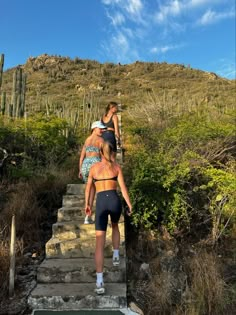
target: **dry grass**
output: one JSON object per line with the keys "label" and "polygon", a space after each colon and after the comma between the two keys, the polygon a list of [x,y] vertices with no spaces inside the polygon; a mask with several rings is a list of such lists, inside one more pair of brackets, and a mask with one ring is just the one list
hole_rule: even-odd
{"label": "dry grass", "polygon": [[176,295],[176,287],[172,286],[174,274],[160,270],[158,265],[159,273],[154,274],[151,280],[144,290],[144,296],[148,297],[145,302],[146,314],[151,315],[157,314],[196,315],[214,315],[223,314],[226,300],[226,286],[221,274],[219,265],[216,257],[214,253],[208,253],[203,251],[192,258],[184,258],[183,263],[185,265],[188,279],[184,292],[182,292],[180,301],[177,304],[174,298]]}
{"label": "dry grass", "polygon": [[195,256],[191,259],[186,259],[186,265],[189,270],[190,280],[190,290],[189,295],[190,301],[186,302],[191,302],[188,307],[189,314],[220,314],[223,310],[225,302],[226,294],[226,285],[220,271],[220,266],[214,253],[208,253],[205,251],[201,251]]}
{"label": "dry grass", "polygon": [[[9,277],[10,257],[10,253],[9,255],[10,249],[10,242],[11,241],[8,240],[4,241],[0,241],[0,300],[6,295],[8,291]],[[16,241],[16,256],[18,257],[22,256],[23,252],[23,239],[19,239],[17,240]]]}
{"label": "dry grass", "polygon": [[8,283],[9,271],[9,263],[10,265],[9,256],[9,242],[3,241],[1,241],[0,244],[0,292],[1,292],[0,296],[3,295],[2,293],[7,291],[8,287]]}
{"label": "dry grass", "polygon": [[[178,244],[173,240],[165,239],[161,237],[156,238],[149,232],[137,234],[137,242],[133,236],[128,248],[129,263],[128,267],[130,290],[132,296],[143,311],[145,315],[221,315],[226,313],[231,314],[234,305],[235,289],[233,284],[226,284],[222,270],[223,265],[212,247],[209,251],[202,247],[198,249],[196,246],[193,252],[192,247],[186,246],[185,250],[178,252]],[[148,272],[145,276],[140,267],[143,262],[149,264],[149,268]]]}
{"label": "dry grass", "polygon": [[[54,165],[51,165],[37,176],[28,182],[20,182],[8,186],[5,184],[2,190],[0,216],[0,296],[5,297],[8,291],[9,261],[9,245],[11,222],[12,215],[15,214],[16,220],[16,254],[17,262],[19,265],[27,248],[35,245],[40,247],[44,246],[45,231],[42,230],[42,222],[48,223],[52,220],[53,210],[61,205],[62,196],[65,190],[67,184],[72,182],[76,177],[78,170],[77,157],[75,157],[64,167],[59,168]],[[38,249],[43,252],[43,247]]]}
{"label": "dry grass", "polygon": [[169,91],[162,90],[154,92],[154,91],[147,93],[135,104],[127,110],[129,116],[132,120],[140,125],[140,121],[151,126],[160,128],[167,127],[172,122],[173,118],[180,117],[189,113],[201,115],[202,114],[208,115],[209,121],[215,121],[222,119],[222,115],[226,113],[227,114],[234,110],[234,106],[233,102],[229,105],[221,101],[219,107],[215,106],[215,98],[210,99],[199,92],[191,94],[188,90],[181,93],[178,89],[167,90]]}

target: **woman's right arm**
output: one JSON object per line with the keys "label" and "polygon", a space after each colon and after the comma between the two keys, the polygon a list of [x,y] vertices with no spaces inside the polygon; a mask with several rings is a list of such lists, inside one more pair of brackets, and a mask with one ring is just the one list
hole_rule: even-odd
{"label": "woman's right arm", "polygon": [[113,115],[112,119],[113,119],[114,126],[115,130],[115,135],[117,139],[117,144],[120,145],[120,137],[119,126],[118,117],[117,115]]}
{"label": "woman's right arm", "polygon": [[93,173],[92,166],[89,172],[88,179],[85,190],[85,214],[87,215],[91,215],[92,211],[91,210],[91,205],[89,203],[89,198],[91,190],[92,183],[93,179]]}
{"label": "woman's right arm", "polygon": [[132,207],[128,193],[128,192],[124,179],[122,171],[120,167],[119,168],[118,179],[118,183],[120,187],[122,194],[129,208],[129,212],[126,214],[131,215],[132,211]]}

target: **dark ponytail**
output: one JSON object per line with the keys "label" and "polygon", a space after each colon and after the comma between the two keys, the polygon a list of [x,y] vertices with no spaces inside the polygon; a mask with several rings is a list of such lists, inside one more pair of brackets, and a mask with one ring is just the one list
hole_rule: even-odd
{"label": "dark ponytail", "polygon": [[118,105],[118,103],[112,101],[110,102],[109,102],[105,110],[105,115],[106,117],[108,113],[111,108],[119,106]]}

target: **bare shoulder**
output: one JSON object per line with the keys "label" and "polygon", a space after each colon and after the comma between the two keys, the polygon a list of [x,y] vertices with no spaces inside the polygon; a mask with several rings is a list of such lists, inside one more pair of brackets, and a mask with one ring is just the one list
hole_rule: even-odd
{"label": "bare shoulder", "polygon": [[96,162],[98,163],[95,163],[91,166],[90,171],[91,174],[93,174],[93,173],[96,169],[98,166],[98,164],[101,162]]}
{"label": "bare shoulder", "polygon": [[116,169],[119,173],[121,171],[121,167],[116,161],[114,165]]}
{"label": "bare shoulder", "polygon": [[117,114],[113,114],[112,119],[117,121],[118,119],[118,118]]}
{"label": "bare shoulder", "polygon": [[98,137],[100,138],[96,141],[96,145],[98,146],[100,146],[104,143],[104,139],[102,137]]}
{"label": "bare shoulder", "polygon": [[84,145],[88,145],[90,141],[91,137],[91,135],[87,137],[85,141]]}

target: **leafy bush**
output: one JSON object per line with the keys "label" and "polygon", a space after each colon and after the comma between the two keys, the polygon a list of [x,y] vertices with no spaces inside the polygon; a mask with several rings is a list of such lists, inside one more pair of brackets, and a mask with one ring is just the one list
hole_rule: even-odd
{"label": "leafy bush", "polygon": [[9,165],[9,172],[14,176],[19,177],[24,176],[28,177],[35,166],[45,165],[49,163],[61,163],[66,157],[68,155],[69,149],[75,147],[75,138],[66,136],[66,130],[69,129],[68,123],[63,119],[52,116],[48,117],[41,114],[29,118],[27,121],[21,119],[12,121],[1,120],[2,125],[0,129],[0,146],[7,150],[12,159],[16,158],[21,160],[20,163],[15,163],[18,167],[15,169]]}
{"label": "leafy bush", "polygon": [[226,120],[218,121],[208,121],[204,115],[200,119],[197,115],[188,119],[183,116],[164,129],[152,129],[147,126],[137,127],[129,127],[129,131],[132,136],[130,142],[138,144],[127,158],[127,164],[132,166],[132,173],[129,179],[129,187],[134,209],[132,220],[135,227],[143,227],[147,229],[157,229],[161,224],[166,226],[170,233],[193,233],[199,239],[210,235],[214,243],[219,237],[226,233],[228,228],[232,227],[235,219],[236,191],[236,181],[232,158],[234,154],[233,150],[228,150],[225,165],[219,162],[215,163],[210,156],[208,148],[212,149],[212,140],[217,140],[219,147],[215,148],[216,152],[222,152],[227,141],[233,149],[233,133],[234,127],[231,121]]}

